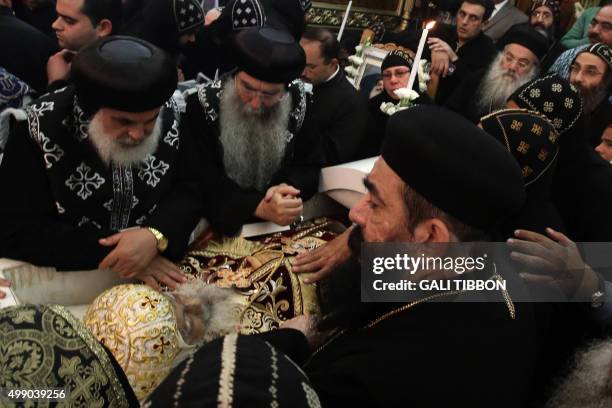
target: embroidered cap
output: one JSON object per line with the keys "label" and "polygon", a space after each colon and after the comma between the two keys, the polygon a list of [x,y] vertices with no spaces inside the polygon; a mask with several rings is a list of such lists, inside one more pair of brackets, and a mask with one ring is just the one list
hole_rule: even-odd
{"label": "embroidered cap", "polygon": [[382,150],[382,157],[404,182],[432,204],[465,224],[490,232],[506,218],[521,208],[525,198],[524,184],[518,164],[501,145],[485,132],[454,112],[432,105],[418,105],[410,109],[401,111],[391,116],[388,122]]}
{"label": "embroidered cap", "polygon": [[204,12],[200,4],[197,0],[173,0],[173,11],[179,34],[184,34],[198,29],[202,27],[204,23]]}
{"label": "embroidered cap", "polygon": [[542,6],[545,6],[549,8],[553,14],[556,21],[559,17],[560,12],[560,8],[559,3],[555,0],[535,0],[532,5],[531,10],[531,14],[536,9]]}
{"label": "embroidered cap", "polygon": [[558,143],[559,135],[551,123],[544,117],[536,113],[521,109],[504,109],[481,118],[481,124],[484,130],[499,141],[517,161],[521,169],[525,186],[530,185],[541,177],[554,167],[559,148]]}
{"label": "embroidered cap", "polygon": [[571,129],[582,114],[582,100],[578,89],[568,81],[557,74],[554,73],[527,83],[518,88],[508,99],[513,101],[521,108],[527,109],[538,113],[547,117],[560,135]]}
{"label": "embroidered cap", "polygon": [[[0,387],[18,389],[36,389],[55,388],[65,390],[64,400],[59,405],[78,406],[137,407],[138,403],[121,368],[114,359],[111,353],[103,347],[81,322],[62,306],[54,305],[22,305],[0,309],[0,342],[2,346],[0,362]],[[31,406],[38,406],[35,402]]]}
{"label": "embroidered cap", "polygon": [[583,53],[587,52],[595,55],[602,59],[607,65],[609,71],[612,71],[612,49],[607,45],[603,43],[596,43],[583,50],[577,54],[577,56]]}
{"label": "embroidered cap", "polygon": [[405,66],[412,70],[414,60],[409,54],[404,51],[399,49],[395,49],[387,54],[382,63],[381,68],[381,72],[391,67],[400,66]]}
{"label": "embroidered cap", "polygon": [[296,364],[281,351],[256,337],[233,334],[214,341],[205,345],[174,369],[143,405],[146,408],[178,406],[219,407],[250,407],[269,406],[305,408],[321,407],[318,396],[306,376]]}
{"label": "embroidered cap", "polygon": [[171,97],[176,87],[178,78],[175,64],[172,58],[162,50],[152,44],[137,38],[122,36],[109,36],[96,41],[79,52],[74,58],[71,68],[71,77],[75,85],[80,104],[87,114],[94,114],[101,106],[128,112],[145,112],[161,106]]}

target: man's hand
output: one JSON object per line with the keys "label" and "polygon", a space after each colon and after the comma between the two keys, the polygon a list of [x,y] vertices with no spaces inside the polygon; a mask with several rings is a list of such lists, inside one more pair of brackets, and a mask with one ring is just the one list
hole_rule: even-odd
{"label": "man's hand", "polygon": [[172,289],[176,289],[178,285],[187,282],[186,278],[176,265],[158,254],[149,265],[140,273],[135,276],[135,278],[139,279],[157,291],[161,291],[160,282]]}
{"label": "man's hand", "polygon": [[[0,279],[0,287],[9,287],[10,285],[10,281],[5,279]],[[6,295],[1,289],[0,292],[0,299],[3,299]]]}
{"label": "man's hand", "polygon": [[290,225],[303,213],[303,205],[302,201],[298,196],[300,191],[291,186],[285,185],[277,185],[269,188],[266,194],[257,207],[255,211],[255,216],[275,223],[279,225]]}
{"label": "man's hand", "polygon": [[336,238],[312,251],[306,252],[299,255],[295,258],[292,264],[292,270],[297,273],[313,273],[304,279],[304,283],[314,283],[328,276],[333,270],[336,267],[348,259],[351,253],[348,244],[350,234],[354,227],[350,227]]}
{"label": "man's hand", "polygon": [[438,38],[430,38],[427,40],[430,50],[433,52],[442,52],[447,54],[449,58],[450,62],[455,62],[458,58],[458,57],[454,50],[450,46],[449,44],[442,40]]}
{"label": "man's hand", "polygon": [[527,267],[529,272],[521,273],[521,277],[528,282],[539,284],[544,284],[559,287],[569,298],[588,298],[598,289],[598,275],[584,262],[575,243],[562,233],[547,227],[546,232],[549,237],[531,231],[519,230],[515,231],[515,236],[519,239],[508,239],[508,244],[512,249],[511,258]]}
{"label": "man's hand", "polygon": [[281,323],[279,327],[281,329],[294,329],[303,333],[306,338],[311,349],[313,349],[322,344],[328,333],[322,333],[317,330],[317,325],[319,321],[319,317],[316,315],[301,315]]}
{"label": "man's hand", "polygon": [[47,66],[47,74],[48,84],[58,80],[65,80],[69,79],[72,58],[74,57],[75,53],[71,51],[64,49],[51,56],[48,61]]}
{"label": "man's hand", "polygon": [[157,248],[157,241],[154,235],[146,228],[139,228],[121,232],[100,240],[99,244],[109,247],[116,246],[99,265],[99,269],[110,269],[117,273],[123,278],[132,278],[139,274],[143,273],[153,260],[158,253]]}
{"label": "man's hand", "polygon": [[445,77],[448,73],[449,68],[450,64],[450,58],[447,53],[440,51],[432,51],[431,56],[432,59],[431,64],[431,72],[436,74],[441,77]]}

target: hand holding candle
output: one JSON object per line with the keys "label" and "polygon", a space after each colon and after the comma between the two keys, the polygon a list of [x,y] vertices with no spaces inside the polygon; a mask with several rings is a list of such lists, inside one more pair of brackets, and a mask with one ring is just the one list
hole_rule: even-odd
{"label": "hand holding candle", "polygon": [[428,23],[423,31],[417,50],[412,67],[410,71],[410,75],[409,80],[407,86],[408,89],[412,89],[415,81],[418,69],[419,64],[422,54],[426,39],[427,39],[428,33],[435,25],[435,21],[430,21],[432,22]]}

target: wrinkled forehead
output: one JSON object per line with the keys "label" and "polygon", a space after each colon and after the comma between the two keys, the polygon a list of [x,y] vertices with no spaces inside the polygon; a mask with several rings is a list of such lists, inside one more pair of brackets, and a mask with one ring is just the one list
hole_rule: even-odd
{"label": "wrinkled forehead", "polygon": [[276,92],[281,91],[285,89],[285,85],[282,83],[273,83],[262,81],[250,75],[244,71],[239,71],[236,75],[236,79],[241,81],[244,84],[248,86],[253,89],[258,90],[270,92]]}

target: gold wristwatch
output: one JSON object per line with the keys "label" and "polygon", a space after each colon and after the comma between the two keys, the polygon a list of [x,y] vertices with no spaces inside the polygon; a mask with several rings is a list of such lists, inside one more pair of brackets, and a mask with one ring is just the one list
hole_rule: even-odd
{"label": "gold wristwatch", "polygon": [[147,228],[154,236],[157,242],[157,250],[161,253],[162,253],[167,249],[168,245],[168,240],[160,231],[156,229],[151,227],[147,227]]}

